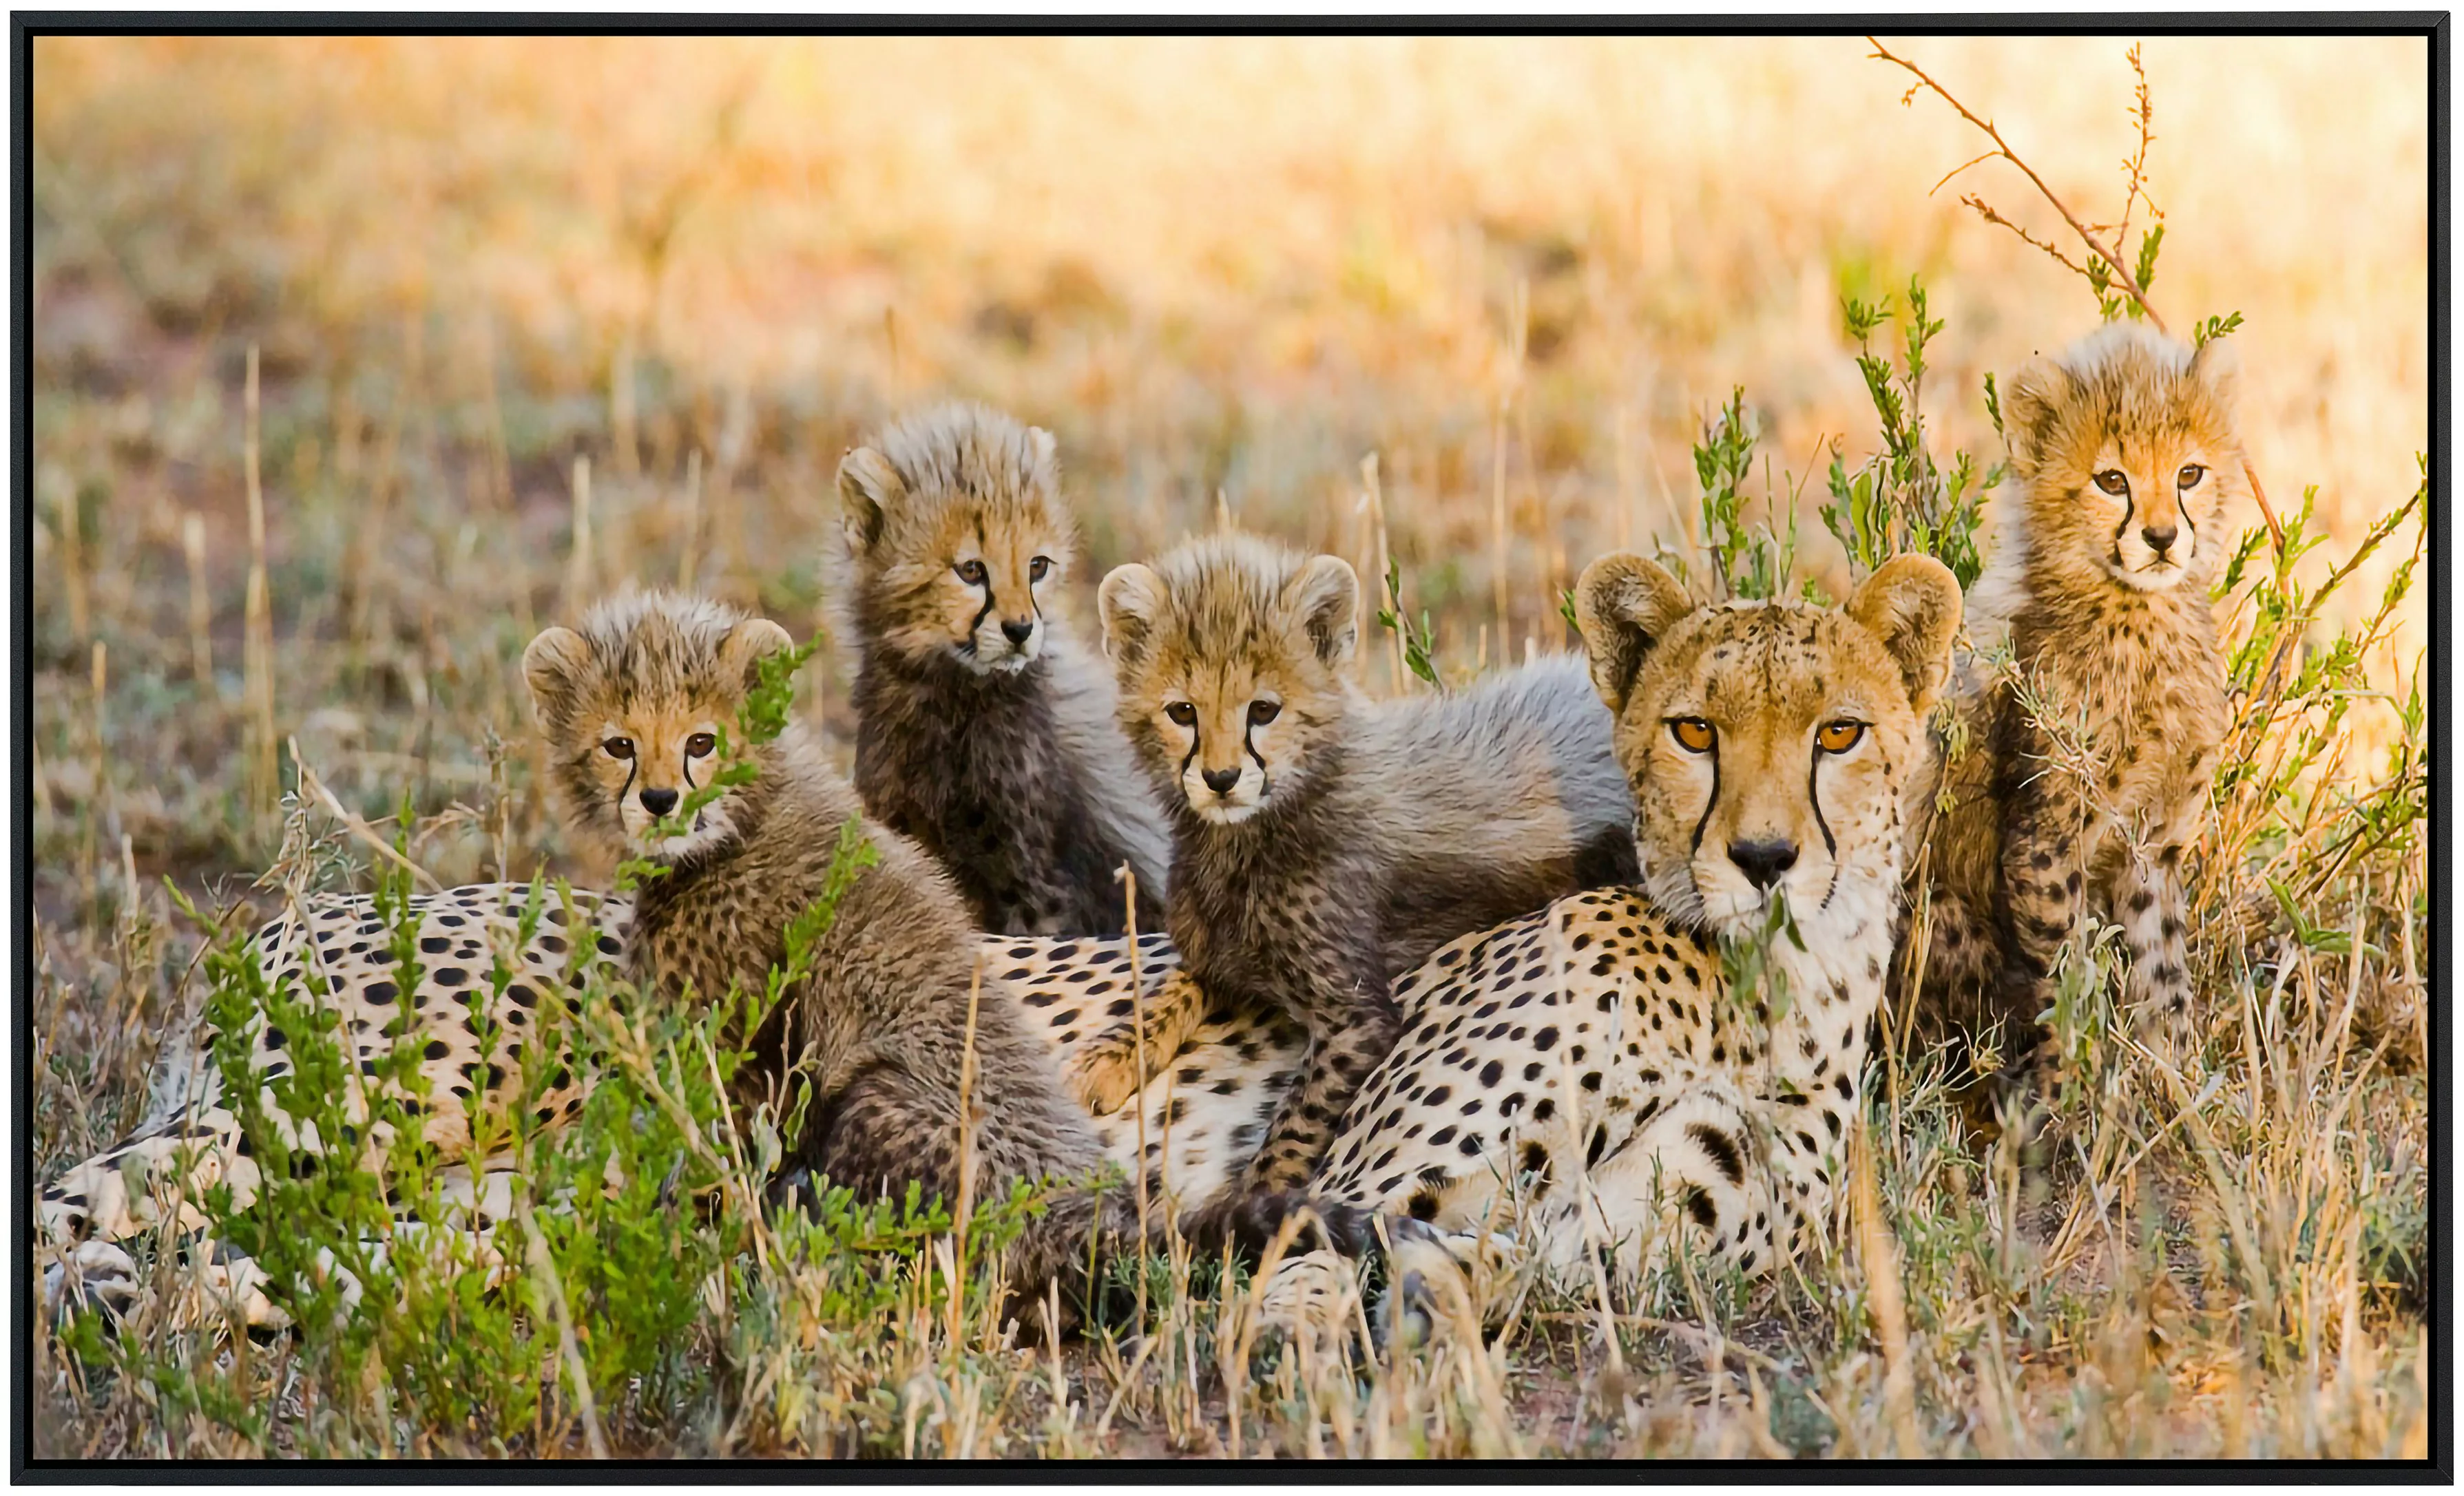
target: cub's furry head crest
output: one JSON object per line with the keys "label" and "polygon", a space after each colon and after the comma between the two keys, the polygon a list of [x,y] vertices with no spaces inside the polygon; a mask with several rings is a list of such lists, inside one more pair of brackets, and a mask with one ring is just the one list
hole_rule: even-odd
{"label": "cub's furry head crest", "polygon": [[1048,613],[1073,553],[1074,536],[1059,494],[1054,437],[978,404],[935,406],[897,423],[844,457],[838,474],[851,607],[860,636],[913,663],[945,659],[976,673],[1023,671],[1043,653]]}
{"label": "cub's furry head crest", "polygon": [[1945,678],[1963,608],[1951,572],[1929,557],[1901,556],[1880,568],[1841,609],[1798,603],[1741,602],[1697,608],[1681,584],[1650,561],[1623,552],[1595,560],[1577,583],[1576,611],[1596,689],[1616,718],[1614,746],[1635,794],[1637,846],[1646,886],[1664,911],[1736,935],[1755,926],[1774,893],[1783,893],[1800,927],[1840,936],[1857,921],[1882,918],[1900,885],[1902,784],[1929,744],[1923,722]]}
{"label": "cub's furry head crest", "polygon": [[2226,501],[2246,489],[2242,449],[2233,415],[2238,384],[2234,353],[2220,339],[2194,350],[2137,324],[2116,321],[2082,339],[2057,360],[2034,362],[2013,378],[2003,396],[2003,415],[2017,490],[2003,543],[2047,575],[2082,580],[2104,578],[2144,592],[2206,583],[2230,546],[2222,531]]}
{"label": "cub's furry head crest", "polygon": [[743,828],[746,797],[759,785],[734,787],[699,810],[684,834],[663,837],[654,828],[694,790],[708,785],[722,762],[721,737],[733,754],[744,755],[737,717],[764,658],[794,648],[782,627],[707,599],[667,593],[627,591],[593,605],[575,628],[548,627],[524,650],[523,670],[548,747],[552,783],[574,827],[623,852],[672,862],[714,848]]}
{"label": "cub's furry head crest", "polygon": [[1255,538],[1226,533],[1187,542],[1150,564],[1126,563],[1106,576],[1098,593],[1106,646],[1118,676],[1123,727],[1164,799],[1213,824],[1232,825],[1299,796],[1324,766],[1357,694],[1348,673],[1356,644],[1358,583],[1350,565],[1331,556],[1306,557]]}

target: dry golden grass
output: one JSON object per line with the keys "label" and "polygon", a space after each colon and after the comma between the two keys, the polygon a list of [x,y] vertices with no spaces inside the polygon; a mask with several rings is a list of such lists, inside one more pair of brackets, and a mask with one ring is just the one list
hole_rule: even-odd
{"label": "dry golden grass", "polygon": [[[2090,326],[2089,293],[2035,251],[1957,206],[1964,189],[2050,237],[2061,225],[2002,164],[1934,184],[1984,146],[1857,40],[44,40],[34,57],[38,1165],[84,1155],[133,1119],[164,1028],[196,996],[195,937],[154,883],[236,897],[278,849],[260,756],[290,738],[354,811],[379,821],[412,794],[424,864],[447,880],[569,863],[543,808],[514,658],[577,589],[685,575],[812,630],[831,469],[859,429],[916,398],[979,395],[1056,429],[1088,538],[1080,583],[1229,512],[1366,566],[1386,544],[1453,667],[1559,640],[1554,589],[1612,544],[1691,543],[1690,440],[1735,385],[1763,423],[1767,499],[1797,489],[1809,569],[1841,576],[1814,510],[1835,436],[1854,467],[1874,446],[1838,305],[1925,278],[1942,319],[1926,407],[1945,443],[1993,455],[1980,381]],[[2421,1058],[2430,870],[2417,825],[2329,865],[2300,853],[2339,801],[2229,804],[2220,861],[2299,891],[2306,941],[2276,913],[2251,933],[2236,884],[2209,900],[2207,1051],[2180,1073],[2116,1042],[2076,1075],[2044,1148],[1965,1141],[1923,1066],[1897,1079],[1874,1119],[1871,1192],[1833,1255],[1775,1290],[1655,1284],[1606,1344],[1588,1287],[1536,1292],[1492,1347],[1453,1335],[1354,1375],[1325,1346],[1238,1357],[1239,1298],[1162,1264],[1153,1335],[1047,1360],[909,1313],[874,1346],[843,1345],[822,1325],[706,1339],[735,1400],[665,1413],[607,1398],[618,1451],[977,1453],[2416,1454],[2427,1447],[2424,1205],[2430,1147]],[[2175,327],[2238,309],[2251,453],[2281,512],[2313,484],[2328,541],[2298,573],[2315,583],[2415,489],[2429,430],[2426,42],[2165,38],[2144,46],[2156,109],[2152,190],[2170,227],[2153,295]],[[2120,39],[1893,41],[1994,121],[2057,193],[2099,217],[2117,209],[2131,77]],[[44,1353],[46,1452],[238,1453],[312,1447],[280,1348],[232,1372],[279,1411],[275,1432],[248,1438]],[[2407,737],[2390,704],[2363,700],[2331,728],[2322,778],[2365,797]],[[2368,653],[2370,677],[2402,701],[2430,635],[2417,591]],[[2415,540],[2402,530],[2328,605],[2322,633],[2363,623]],[[843,732],[843,682],[816,664],[803,710]],[[482,1452],[464,1430],[333,1446]],[[2299,725],[2270,721],[2248,761],[2277,762]],[[1362,499],[1361,458],[1375,452],[1383,538]]]}

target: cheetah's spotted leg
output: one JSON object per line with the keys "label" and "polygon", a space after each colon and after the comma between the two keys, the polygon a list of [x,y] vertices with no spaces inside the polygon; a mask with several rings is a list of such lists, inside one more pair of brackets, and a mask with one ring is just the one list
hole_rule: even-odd
{"label": "cheetah's spotted leg", "polygon": [[[184,1262],[170,1270],[177,1289],[167,1315],[171,1329],[187,1331],[231,1322],[253,1329],[281,1330],[290,1327],[291,1317],[265,1293],[268,1278],[253,1259],[231,1253],[219,1243],[198,1237],[184,1245]],[[45,1267],[41,1300],[47,1313],[63,1318],[93,1308],[117,1320],[132,1314],[145,1300],[147,1282],[130,1254],[116,1243],[93,1240],[64,1249]]]}
{"label": "cheetah's spotted leg", "polygon": [[1095,1116],[1111,1115],[1165,1068],[1201,1025],[1208,1010],[1204,993],[1184,971],[1171,971],[1154,994],[1144,1000],[1145,1035],[1142,1045],[1135,1016],[1122,1021],[1082,1045],[1070,1062],[1067,1078],[1075,1095]]}
{"label": "cheetah's spotted leg", "polygon": [[37,1203],[37,1230],[46,1241],[65,1244],[86,1240],[121,1241],[156,1228],[167,1220],[183,1232],[202,1229],[207,1222],[199,1206],[213,1184],[229,1181],[240,1205],[253,1199],[259,1178],[254,1164],[237,1152],[237,1121],[225,1111],[192,1132],[134,1138],[69,1169],[43,1190]]}
{"label": "cheetah's spotted leg", "polygon": [[1402,1029],[1400,1016],[1391,1001],[1359,1003],[1344,1026],[1325,1032],[1312,1031],[1298,1083],[1285,1093],[1259,1151],[1244,1173],[1243,1188],[1249,1192],[1297,1191],[1307,1184],[1333,1140],[1334,1131],[1363,1081],[1386,1056]]}
{"label": "cheetah's spotted leg", "polygon": [[[907,1180],[920,1181],[924,1197],[954,1200],[958,1193],[960,1119],[957,1096],[891,1064],[877,1064],[861,1072],[834,1099],[826,1130],[809,1150],[803,1167],[866,1198],[902,1195]],[[1027,1326],[1039,1323],[1034,1309],[1045,1283],[1060,1280],[1066,1300],[1080,1294],[1091,1238],[1099,1258],[1111,1256],[1139,1234],[1135,1192],[1126,1189],[1099,1190],[1067,1181],[1045,1194],[1043,1210],[1004,1250],[1004,1265],[1014,1297],[1004,1312]],[[970,1164],[981,1192],[1014,1179],[1045,1177],[1048,1146],[996,1102],[978,1102],[979,1113],[970,1120]]]}
{"label": "cheetah's spotted leg", "polygon": [[1734,1089],[1720,1081],[1684,1089],[1618,1150],[1588,1169],[1588,1189],[1568,1203],[1580,1219],[1561,1217],[1548,1229],[1545,1258],[1562,1269],[1573,1266],[1599,1245],[1610,1246],[1617,1271],[1632,1278],[1648,1271],[1687,1236],[1714,1257],[1752,1275],[1773,1263],[1775,1210],[1792,1223],[1828,1205],[1801,1198],[1792,1208],[1775,1200],[1772,1177],[1755,1152],[1749,1116]]}
{"label": "cheetah's spotted leg", "polygon": [[2171,1046],[2189,1036],[2190,1025],[2189,983],[2185,931],[2187,899],[2177,871],[2184,848],[2176,842],[2147,853],[2135,849],[2123,859],[2116,876],[2113,905],[2130,958],[2125,990],[2134,1023],[2150,1042]]}
{"label": "cheetah's spotted leg", "polygon": [[1973,1033],[1991,1026],[1987,1001],[2001,966],[1999,935],[1987,913],[1963,895],[1947,888],[1929,891],[1922,988],[1930,1006],[1949,1017],[1957,1028]]}
{"label": "cheetah's spotted leg", "polygon": [[[121,1243],[157,1231],[172,1238],[182,1263],[175,1280],[182,1291],[170,1304],[171,1325],[183,1329],[237,1322],[250,1328],[287,1329],[291,1316],[267,1295],[271,1281],[258,1263],[209,1236],[201,1203],[214,1183],[229,1182],[236,1209],[251,1204],[260,1182],[254,1164],[237,1150],[237,1121],[219,1109],[189,1132],[134,1139],[68,1170],[41,1193],[36,1221],[49,1256],[42,1283],[42,1304],[54,1314],[92,1306],[121,1316],[143,1303],[148,1282]],[[492,1286],[504,1276],[489,1224],[511,1213],[510,1175],[491,1169],[474,1179],[467,1166],[454,1166],[439,1178],[443,1200],[465,1223],[429,1227],[415,1221],[397,1221],[389,1241],[366,1243],[364,1260],[380,1266],[410,1242],[438,1263],[451,1261],[484,1269]],[[345,1304],[358,1302],[359,1282],[330,1250],[321,1250],[319,1267],[341,1281]]]}
{"label": "cheetah's spotted leg", "polygon": [[2013,960],[2001,1007],[2013,1045],[2023,1053],[2033,1048],[2040,1015],[2052,1005],[2054,965],[2079,927],[2083,909],[2084,863],[2088,849],[2086,819],[2073,785],[2055,783],[2061,772],[2046,764],[2011,801],[2002,849],[2001,873]]}
{"label": "cheetah's spotted leg", "polygon": [[[282,1330],[293,1326],[292,1314],[272,1297],[273,1279],[256,1260],[198,1235],[179,1243],[179,1262],[169,1269],[174,1291],[168,1302],[167,1320],[172,1330],[190,1331],[234,1323],[249,1329]],[[42,1303],[53,1315],[67,1315],[94,1307],[116,1318],[125,1317],[144,1303],[149,1283],[128,1252],[114,1242],[88,1241],[64,1249],[45,1269]],[[425,1257],[432,1271],[467,1267],[482,1271],[487,1287],[499,1287],[514,1269],[495,1248],[493,1228],[424,1227],[416,1221],[398,1221],[388,1239],[363,1241],[361,1260],[376,1272],[412,1253]],[[319,1248],[312,1271],[340,1286],[341,1306],[347,1310],[362,1302],[364,1290],[360,1279],[331,1248]]]}

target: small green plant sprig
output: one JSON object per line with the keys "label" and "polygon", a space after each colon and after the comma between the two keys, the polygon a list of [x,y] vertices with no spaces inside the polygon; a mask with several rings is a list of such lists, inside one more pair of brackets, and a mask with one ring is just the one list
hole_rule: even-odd
{"label": "small green plant sprig", "polygon": [[[2215,603],[2232,605],[2238,627],[2227,633],[2226,683],[2239,705],[2211,792],[2220,819],[2219,846],[2239,849],[2284,912],[2318,908],[2338,880],[2372,864],[2401,866],[2417,851],[2426,825],[2430,787],[2424,660],[2399,696],[2374,681],[2368,662],[2398,627],[2427,545],[2427,461],[2417,454],[2419,480],[2410,497],[2374,521],[2346,557],[2313,587],[2295,575],[2300,560],[2327,539],[2312,529],[2317,491],[2309,488],[2276,546],[2263,529],[2246,532],[2211,592]],[[2365,563],[2410,523],[2413,550],[2393,567],[2377,602],[2355,624],[2321,634],[2321,619]],[[2365,701],[2391,708],[2396,723],[2383,772],[2360,781],[2343,768],[2350,714]],[[2351,932],[2299,915],[2291,926],[2301,944],[2321,951],[2349,951]]]}
{"label": "small green plant sprig", "polygon": [[1386,576],[1387,595],[1397,601],[1397,606],[1379,608],[1378,621],[1382,627],[1399,636],[1406,667],[1413,674],[1442,691],[1446,689],[1436,661],[1434,630],[1425,607],[1416,627],[1400,610],[1401,587],[1398,562],[1389,559]]}
{"label": "small green plant sprig", "polygon": [[[1768,511],[1787,514],[1785,528],[1775,531],[1768,521],[1748,519],[1746,485],[1750,477],[1761,431],[1745,406],[1742,386],[1732,388],[1730,399],[1707,419],[1691,451],[1699,488],[1701,551],[1710,560],[1710,575],[1704,581],[1712,600],[1779,598],[1795,590],[1814,597],[1813,583],[1793,581],[1797,532],[1793,495],[1784,504],[1774,493],[1765,504]],[[1686,554],[1661,545],[1656,559],[1691,586],[1695,580]],[[1560,595],[1560,610],[1573,625],[1572,595]]]}
{"label": "small green plant sprig", "polygon": [[[1847,334],[1858,343],[1857,364],[1880,425],[1881,450],[1852,475],[1837,439],[1826,481],[1832,500],[1820,509],[1824,524],[1846,551],[1854,573],[1864,576],[1897,555],[1914,552],[1935,557],[1950,568],[1964,589],[1973,583],[1983,567],[1978,540],[1985,496],[2005,479],[2007,464],[1981,467],[1965,450],[1953,453],[1947,469],[1928,447],[1921,404],[1928,345],[1947,324],[1929,317],[1925,288],[1910,278],[1901,363],[1874,348],[1874,337],[1897,317],[1888,297],[1870,305],[1849,297],[1842,304]],[[1986,380],[1986,404],[1998,434],[2002,428],[1997,391],[1990,374]]]}

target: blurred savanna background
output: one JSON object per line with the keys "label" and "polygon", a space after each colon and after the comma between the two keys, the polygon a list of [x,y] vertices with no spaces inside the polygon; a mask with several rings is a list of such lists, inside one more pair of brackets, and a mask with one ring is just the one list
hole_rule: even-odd
{"label": "blurred savanna background", "polygon": [[[979,397],[1055,431],[1084,539],[1073,585],[1226,518],[1395,574],[1447,675],[1570,643],[1557,599],[1591,557],[1618,545],[1700,557],[1707,522],[1695,448],[1734,391],[1754,442],[1735,522],[1793,539],[1798,575],[1839,596],[1849,563],[1818,516],[1834,460],[1855,473],[1881,446],[1843,303],[1892,304],[1873,350],[1898,360],[1912,277],[1938,321],[1916,401],[1930,447],[2001,459],[1983,383],[2096,325],[2092,288],[1964,194],[2079,260],[2079,239],[2013,164],[1973,124],[1859,38],[203,38],[50,35],[33,45],[36,1165],[95,1152],[136,1117],[162,1034],[196,1003],[198,933],[168,895],[229,905],[274,861],[342,845],[298,765],[445,880],[598,869],[566,857],[542,797],[516,659],[535,629],[622,581],[697,585],[818,633],[837,457],[868,429],[925,399]],[[2257,650],[2240,788],[2220,791],[2217,999],[2207,1073],[2089,1067],[2115,1119],[2035,1155],[1960,1132],[1937,1092],[1894,1093],[1881,1176],[1908,1278],[1905,1311],[1869,1312],[1861,1248],[1813,1279],[1826,1331],[1751,1295],[1640,1315],[1614,1354],[1556,1320],[1455,1353],[1507,1367],[1502,1380],[1385,1368],[1356,1413],[1305,1377],[1251,1412],[1275,1448],[1464,1452],[2402,1454],[2427,1440],[2422,1313],[2428,1134],[2423,1053],[2427,592],[2409,578],[2429,439],[2429,50],[2423,38],[2120,35],[1882,39],[1974,110],[2088,224],[2123,215],[2144,80],[2151,136],[2127,253],[2159,209],[2166,231],[2148,297],[2174,333],[2238,312],[2246,441],[2291,550],[2263,536],[2218,615]],[[1161,1362],[1078,1368],[1109,1431],[901,1401],[954,1351],[918,1342],[864,1363],[891,1393],[883,1453],[1221,1448],[1226,1388]],[[165,1413],[143,1376],[48,1352],[54,1452],[370,1451],[387,1440]],[[634,1447],[875,1451],[855,1402],[826,1425],[642,1421]],[[847,744],[844,674],[825,651],[808,670],[799,707]],[[504,1436],[415,1427],[394,1448],[484,1453]],[[242,1382],[276,1375],[204,1344],[176,1352]],[[1370,689],[1409,686],[1377,634]],[[2371,831],[2331,853],[2301,850],[2355,818]]]}

